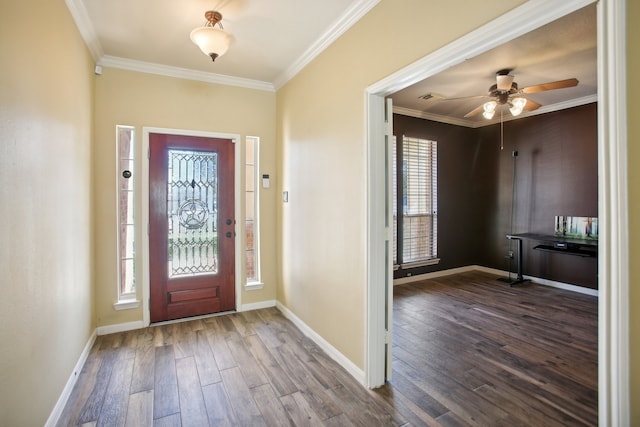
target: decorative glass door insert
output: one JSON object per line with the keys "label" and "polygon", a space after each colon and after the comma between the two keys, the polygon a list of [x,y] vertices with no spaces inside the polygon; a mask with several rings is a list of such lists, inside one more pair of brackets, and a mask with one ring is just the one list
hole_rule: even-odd
{"label": "decorative glass door insert", "polygon": [[189,135],[149,133],[149,227],[150,317],[152,322],[156,322],[231,310],[235,309],[235,223],[234,144],[232,139]]}
{"label": "decorative glass door insert", "polygon": [[189,150],[168,149],[168,187],[167,192],[168,234],[168,272],[169,278],[187,275],[206,274],[216,274],[218,270],[218,196],[218,154],[214,152],[201,152]]}

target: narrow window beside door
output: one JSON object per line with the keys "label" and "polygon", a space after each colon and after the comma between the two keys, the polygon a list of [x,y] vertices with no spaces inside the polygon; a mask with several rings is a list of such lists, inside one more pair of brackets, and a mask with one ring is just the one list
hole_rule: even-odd
{"label": "narrow window beside door", "polygon": [[258,289],[262,288],[260,276],[259,237],[259,191],[260,186],[259,165],[259,138],[255,137],[247,137],[245,149],[245,251],[246,289]]}
{"label": "narrow window beside door", "polygon": [[135,199],[135,135],[134,128],[130,126],[117,126],[117,170],[118,242],[117,246],[118,272],[118,302],[113,306],[117,309],[134,308],[138,306],[136,299],[135,260],[135,217],[134,213]]}
{"label": "narrow window beside door", "polygon": [[394,203],[393,207],[394,221],[394,265],[403,268],[409,268],[438,263],[437,242],[437,142],[425,139],[411,138],[402,136],[399,148],[394,137]]}

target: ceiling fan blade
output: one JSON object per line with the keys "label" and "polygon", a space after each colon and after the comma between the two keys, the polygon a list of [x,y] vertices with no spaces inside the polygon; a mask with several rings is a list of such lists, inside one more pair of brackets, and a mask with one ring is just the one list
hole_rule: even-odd
{"label": "ceiling fan blade", "polygon": [[562,80],[558,81],[545,83],[531,86],[523,88],[520,91],[521,93],[528,94],[559,89],[564,88],[577,86],[578,81],[575,77],[570,79]]}
{"label": "ceiling fan blade", "polygon": [[480,113],[484,110],[484,104],[481,104],[476,108],[465,115],[464,117],[467,118],[474,116]]}
{"label": "ceiling fan blade", "polygon": [[541,104],[538,103],[530,99],[527,99],[527,101],[523,109],[523,111],[533,111],[541,107]]}

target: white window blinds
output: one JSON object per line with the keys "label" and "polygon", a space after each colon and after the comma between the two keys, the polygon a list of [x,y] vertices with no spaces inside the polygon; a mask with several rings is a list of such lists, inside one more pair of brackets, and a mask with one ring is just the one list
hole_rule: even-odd
{"label": "white window blinds", "polygon": [[400,222],[396,219],[398,231],[395,236],[402,235],[402,239],[397,239],[397,253],[395,263],[402,265],[421,262],[437,258],[437,142],[423,139],[403,137],[401,151],[402,168],[396,168],[396,174],[402,185],[400,189],[400,197],[394,198],[400,202]]}

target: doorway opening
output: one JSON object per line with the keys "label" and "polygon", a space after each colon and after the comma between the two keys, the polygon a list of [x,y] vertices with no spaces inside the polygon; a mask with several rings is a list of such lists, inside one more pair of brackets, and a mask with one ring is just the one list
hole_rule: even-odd
{"label": "doorway opening", "polygon": [[[598,4],[598,156],[600,160],[598,170],[600,233],[599,282],[599,418],[602,425],[617,424],[629,417],[628,384],[628,308],[625,303],[628,292],[628,240],[623,230],[627,229],[626,160],[626,139],[625,34],[624,0],[600,0]],[[384,248],[389,246],[388,233],[385,220],[389,197],[385,173],[389,167],[385,141],[385,97],[427,77],[434,75],[570,13],[595,2],[590,0],[571,0],[561,6],[551,1],[529,2],[367,88],[368,135],[367,140],[368,195],[367,308],[366,380],[369,388],[384,385],[386,360],[391,357],[385,326],[392,311],[392,302],[387,297],[390,263],[390,258]]]}

